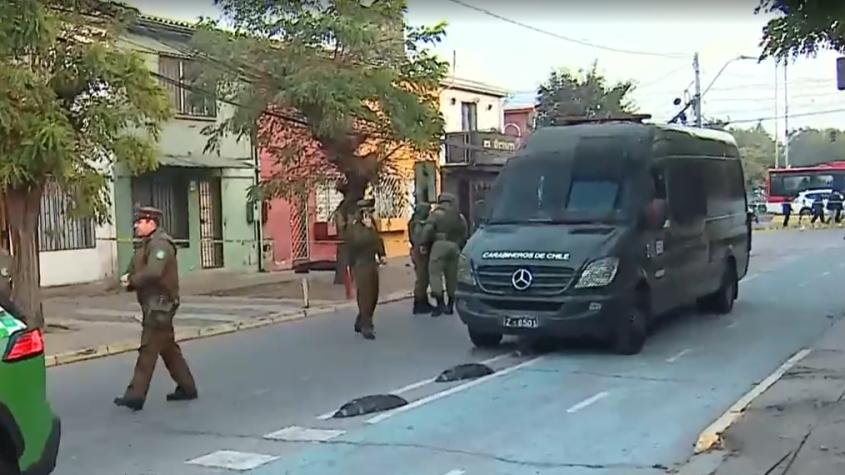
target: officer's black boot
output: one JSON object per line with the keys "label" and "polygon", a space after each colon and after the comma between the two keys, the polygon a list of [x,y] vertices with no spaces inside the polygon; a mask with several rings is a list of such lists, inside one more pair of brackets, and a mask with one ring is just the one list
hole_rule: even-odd
{"label": "officer's black boot", "polygon": [[365,328],[362,328],[361,333],[364,339],[370,340],[374,340],[375,338],[375,333],[373,328],[369,327]]}
{"label": "officer's black boot", "polygon": [[452,315],[454,312],[454,297],[448,297],[444,312],[447,315]]}
{"label": "officer's black boot", "polygon": [[178,385],[174,392],[167,395],[166,398],[169,401],[184,401],[197,399],[198,395],[196,391],[192,392],[188,392]]}
{"label": "officer's black boot", "polygon": [[422,314],[428,314],[432,312],[433,308],[429,302],[427,296],[419,299],[415,299],[413,305],[413,314],[417,315]]}
{"label": "officer's black boot", "polygon": [[444,313],[445,307],[444,300],[442,296],[435,296],[436,303],[434,308],[432,309],[431,314],[432,317],[440,317]]}
{"label": "officer's black boot", "polygon": [[422,300],[420,299],[415,299],[413,303],[412,314],[417,315],[424,313],[422,304],[423,304]]}
{"label": "officer's black boot", "polygon": [[130,409],[134,411],[139,411],[143,409],[144,404],[145,400],[141,399],[128,398],[124,396],[125,397],[118,397],[113,400],[114,404],[120,407],[125,407]]}

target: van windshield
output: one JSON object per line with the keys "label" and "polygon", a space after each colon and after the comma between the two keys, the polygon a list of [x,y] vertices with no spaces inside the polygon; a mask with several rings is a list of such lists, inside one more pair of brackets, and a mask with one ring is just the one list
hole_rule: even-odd
{"label": "van windshield", "polygon": [[596,145],[595,139],[581,139],[571,152],[516,157],[510,161],[497,182],[488,222],[492,224],[545,223],[578,223],[617,222],[625,218],[622,205],[623,201],[625,168],[629,162],[623,155],[627,155],[623,143],[608,147],[608,140]]}

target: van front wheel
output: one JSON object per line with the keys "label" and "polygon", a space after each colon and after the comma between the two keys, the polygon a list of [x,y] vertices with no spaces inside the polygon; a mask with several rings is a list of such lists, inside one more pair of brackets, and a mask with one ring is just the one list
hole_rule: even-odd
{"label": "van front wheel", "polygon": [[499,345],[503,338],[503,333],[498,333],[482,332],[469,328],[469,335],[472,342],[477,348],[492,348]]}
{"label": "van front wheel", "polygon": [[644,346],[647,338],[648,317],[644,310],[638,306],[631,306],[626,317],[620,320],[611,337],[611,348],[614,353],[622,355],[634,355],[640,353]]}

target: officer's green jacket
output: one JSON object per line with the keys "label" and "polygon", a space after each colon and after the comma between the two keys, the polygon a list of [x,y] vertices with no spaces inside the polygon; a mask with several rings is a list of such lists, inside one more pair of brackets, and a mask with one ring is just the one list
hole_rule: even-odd
{"label": "officer's green jacket", "polygon": [[461,248],[463,248],[468,238],[468,226],[466,220],[460,212],[456,210],[451,202],[446,202],[439,205],[430,215],[426,223],[423,233],[423,242],[430,245],[439,240],[446,240],[456,243]]}
{"label": "officer's green jacket", "polygon": [[423,232],[426,221],[430,214],[430,205],[426,203],[421,203],[416,205],[412,216],[408,224],[408,237],[411,244],[415,248],[423,244]]}
{"label": "officer's green jacket", "polygon": [[375,227],[366,227],[357,220],[350,223],[347,228],[347,243],[350,260],[350,265],[373,265],[377,264],[376,258],[386,256],[383,240]]}

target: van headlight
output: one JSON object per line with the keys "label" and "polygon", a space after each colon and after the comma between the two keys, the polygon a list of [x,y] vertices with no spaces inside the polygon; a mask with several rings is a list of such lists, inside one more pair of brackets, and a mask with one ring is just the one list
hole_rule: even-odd
{"label": "van headlight", "polygon": [[472,286],[476,286],[476,283],[470,260],[465,254],[461,253],[458,260],[457,278],[460,283]]}
{"label": "van headlight", "polygon": [[576,289],[602,287],[611,283],[615,277],[617,273],[619,261],[618,257],[608,257],[596,260],[587,265],[581,274],[575,286]]}

